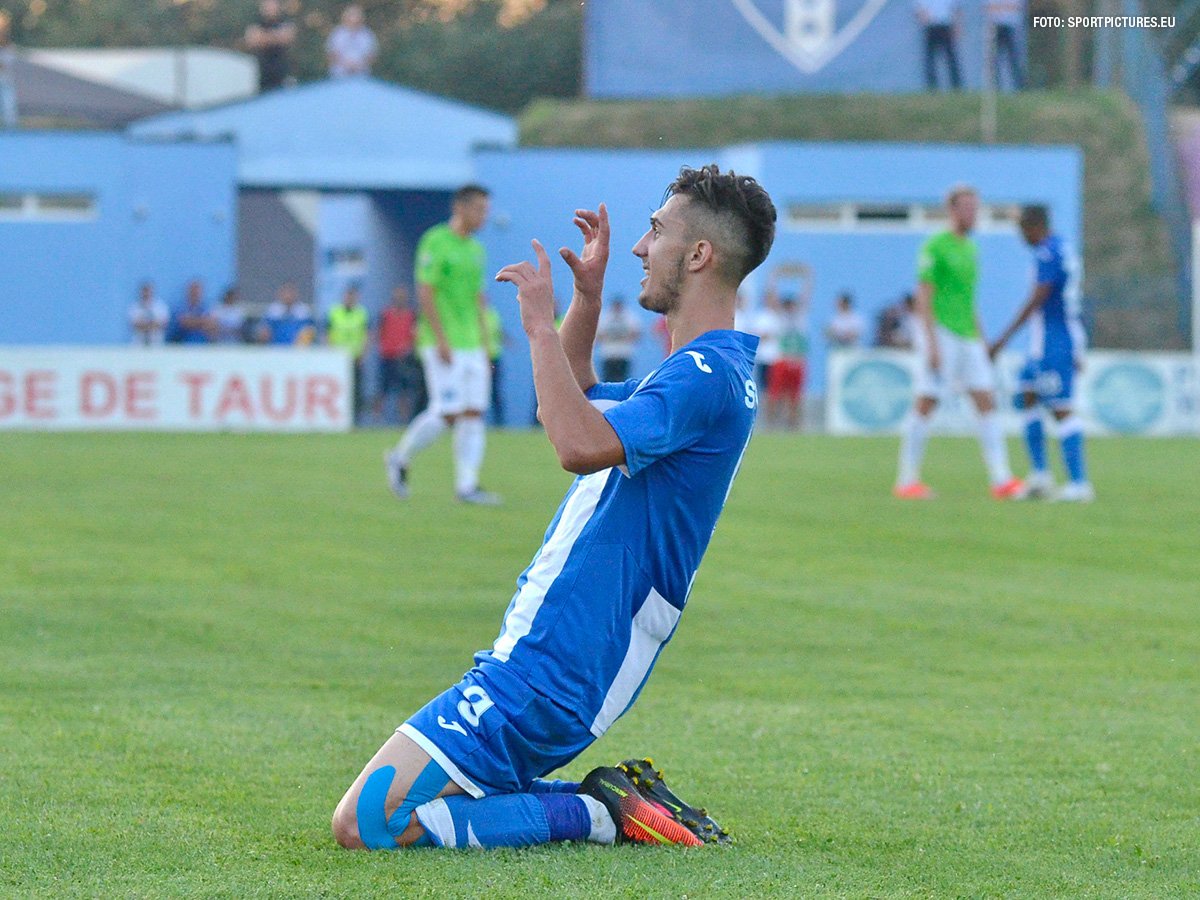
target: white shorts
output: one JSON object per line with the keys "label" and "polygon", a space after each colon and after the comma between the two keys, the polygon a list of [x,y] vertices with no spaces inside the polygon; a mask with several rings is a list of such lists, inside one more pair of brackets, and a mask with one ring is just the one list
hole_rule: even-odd
{"label": "white shorts", "polygon": [[427,347],[419,350],[423,366],[430,409],[439,415],[456,415],[468,410],[483,412],[489,408],[491,384],[491,368],[489,359],[483,349],[465,350],[452,349],[450,364],[443,363],[438,356],[436,347]]}
{"label": "white shorts", "polygon": [[924,340],[917,340],[916,348],[919,358],[917,374],[913,391],[917,397],[940,397],[947,389],[960,390],[994,392],[996,387],[994,370],[983,341],[979,338],[965,338],[937,324],[935,330],[940,359],[940,369],[937,374],[931,370]]}

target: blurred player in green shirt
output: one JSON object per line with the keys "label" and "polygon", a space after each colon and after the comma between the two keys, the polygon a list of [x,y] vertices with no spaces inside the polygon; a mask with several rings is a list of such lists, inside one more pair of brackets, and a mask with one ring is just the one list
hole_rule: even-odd
{"label": "blurred player in green shirt", "polygon": [[1008,461],[1007,448],[996,409],[994,373],[984,344],[975,301],[977,278],[977,246],[970,236],[978,215],[979,199],[974,187],[959,184],[951,189],[946,200],[951,228],[932,236],[922,246],[919,254],[915,346],[920,362],[915,386],[916,406],[902,433],[898,478],[894,493],[901,499],[930,499],[934,492],[920,480],[920,469],[933,412],[946,389],[965,390],[975,405],[980,442],[994,498],[1008,500],[1021,494],[1024,485],[1012,476]]}
{"label": "blurred player in green shirt", "polygon": [[497,505],[500,498],[479,488],[478,479],[486,445],[485,417],[491,388],[490,343],[484,317],[487,302],[483,293],[485,254],[483,246],[474,236],[486,221],[489,209],[489,191],[479,185],[466,185],[453,195],[450,221],[427,230],[417,245],[415,272],[420,312],[417,344],[425,375],[430,406],[415,418],[395,448],[384,456],[389,483],[394,494],[403,500],[409,495],[408,470],[413,456],[434,442],[449,425],[454,430],[455,489],[460,501],[482,505]]}

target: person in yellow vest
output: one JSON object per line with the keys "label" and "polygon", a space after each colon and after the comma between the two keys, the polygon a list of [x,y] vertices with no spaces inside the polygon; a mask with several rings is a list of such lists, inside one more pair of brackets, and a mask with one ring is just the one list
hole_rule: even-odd
{"label": "person in yellow vest", "polygon": [[345,289],[342,301],[329,310],[327,322],[327,345],[344,348],[352,358],[352,388],[354,419],[356,423],[363,407],[362,377],[363,359],[368,337],[369,323],[368,313],[360,303],[360,287],[353,283]]}

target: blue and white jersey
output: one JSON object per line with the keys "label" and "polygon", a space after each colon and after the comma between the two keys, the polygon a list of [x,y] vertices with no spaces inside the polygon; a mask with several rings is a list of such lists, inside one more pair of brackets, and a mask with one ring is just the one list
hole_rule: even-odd
{"label": "blue and white jersey", "polygon": [[475,663],[496,687],[520,682],[569,711],[597,738],[634,702],[661,650],[673,634],[750,437],[757,410],[753,365],[758,339],[734,330],[709,331],[671,355],[645,379],[595,385],[588,395],[614,429],[625,450],[625,465],[576,478],[559,508],[534,559],[521,576],[493,649],[476,654]]}
{"label": "blue and white jersey", "polygon": [[1080,317],[1081,312],[1078,261],[1069,248],[1057,235],[1051,234],[1033,249],[1034,263],[1033,279],[1037,285],[1049,285],[1051,290],[1046,302],[1031,317],[1030,357],[1035,360],[1051,358],[1075,359],[1086,349],[1086,341]]}

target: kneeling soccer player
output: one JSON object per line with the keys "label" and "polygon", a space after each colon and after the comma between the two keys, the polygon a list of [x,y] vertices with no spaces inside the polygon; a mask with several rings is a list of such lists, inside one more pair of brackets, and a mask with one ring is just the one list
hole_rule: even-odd
{"label": "kneeling soccer player", "polygon": [[538,265],[522,262],[503,268],[495,278],[516,285],[523,327],[529,340],[541,420],[563,467],[577,475],[505,613],[500,636],[462,679],[407,720],[366,765],[338,805],[331,824],[338,843],[349,848],[393,849],[406,846],[515,847],[560,840],[698,845],[729,840],[714,821],[670,792],[648,759],[593,770],[581,784],[541,779],[576,757],[632,706],[661,650],[675,631],[691,585],[751,435],[757,408],[753,369],[757,338],[732,330],[737,290],[744,277],[766,258],[774,238],[776,208],[756,180],[709,166],[682,170],[633,251],[644,267],[640,305],[667,316],[673,353],[641,382],[598,384],[591,361],[610,243],[607,210],[576,210],[575,222],[585,237],[581,254],[560,250],[574,275],[574,297],[560,332],[555,330],[550,260],[539,242],[533,242]]}

